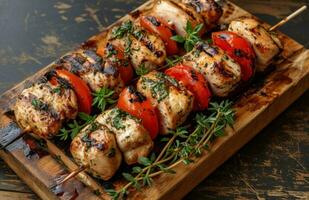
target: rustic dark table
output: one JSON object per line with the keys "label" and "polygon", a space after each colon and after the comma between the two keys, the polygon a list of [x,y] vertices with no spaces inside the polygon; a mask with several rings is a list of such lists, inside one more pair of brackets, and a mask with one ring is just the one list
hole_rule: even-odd
{"label": "rustic dark table", "polygon": [[[143,0],[136,1],[132,0],[61,0],[57,1],[45,0],[0,0],[0,92],[3,92],[76,46],[131,10],[144,2]],[[309,92],[307,92],[249,143],[186,196],[185,199],[309,199]],[[234,0],[234,2],[268,22],[273,24],[303,4],[309,4],[309,0]],[[39,199],[36,195],[26,186],[4,162],[0,159],[0,199]],[[309,48],[309,10],[306,13],[290,22],[281,29],[282,31]]]}

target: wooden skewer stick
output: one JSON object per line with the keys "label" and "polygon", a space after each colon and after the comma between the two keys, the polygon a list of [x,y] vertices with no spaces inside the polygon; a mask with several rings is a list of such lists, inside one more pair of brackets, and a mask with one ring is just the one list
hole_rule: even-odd
{"label": "wooden skewer stick", "polygon": [[295,17],[302,13],[303,11],[307,9],[307,6],[305,5],[303,6],[288,16],[286,17],[275,25],[270,28],[269,31],[272,31],[283,25],[290,20]]}
{"label": "wooden skewer stick", "polygon": [[[78,170],[76,169],[80,169],[72,160],[68,158],[62,150],[61,150],[54,144],[48,140],[44,140],[46,141],[48,151],[51,155],[59,157],[62,163],[66,166],[68,170],[72,172]],[[71,178],[75,177],[77,176],[79,180],[94,191],[99,191],[102,197],[108,196],[104,190],[101,185],[100,185],[87,174],[85,172],[81,171],[79,172],[81,173],[73,173],[77,175],[72,176],[71,174]],[[51,189],[55,189],[55,187],[59,185],[59,181],[56,185],[57,181],[55,186],[53,183],[52,185],[48,187]],[[86,165],[85,168],[87,169],[89,166]],[[69,180],[68,178],[67,182]]]}
{"label": "wooden skewer stick", "polygon": [[52,189],[58,186],[58,185],[62,185],[63,184],[72,178],[74,178],[74,177],[88,168],[88,166],[80,166],[82,167],[75,169],[77,170],[74,170],[63,179],[55,184],[56,185],[54,185],[50,188]]}

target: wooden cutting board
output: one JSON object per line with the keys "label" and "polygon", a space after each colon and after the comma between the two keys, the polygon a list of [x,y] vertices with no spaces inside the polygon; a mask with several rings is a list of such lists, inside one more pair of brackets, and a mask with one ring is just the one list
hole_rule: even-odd
{"label": "wooden cutting board", "polygon": [[[304,92],[309,88],[309,51],[304,49],[303,46],[282,34],[279,33],[284,45],[284,50],[281,55],[281,58],[276,65],[276,70],[269,74],[261,84],[253,86],[243,95],[237,100],[234,106],[237,114],[234,129],[227,129],[227,135],[219,139],[212,146],[211,151],[199,158],[192,165],[179,165],[176,169],[176,175],[164,174],[156,178],[153,186],[145,189],[140,192],[132,192],[129,198],[136,199],[179,199],[191,190],[201,181],[251,139],[263,128],[275,118]],[[20,140],[9,146],[8,151],[1,151],[0,155],[17,174],[23,180],[43,199],[70,199],[74,197],[77,199],[108,199],[108,195],[104,192],[103,185],[84,173],[80,173],[76,178],[69,181],[61,188],[57,191],[50,191],[49,187],[53,185],[56,180],[78,167],[66,156],[65,152],[49,141],[44,146],[47,151],[41,151],[31,150],[27,144],[34,140],[30,135]],[[0,97],[0,113],[1,128],[0,135],[5,133],[18,134],[20,130],[14,125],[9,112],[18,94],[26,87],[51,68],[51,64],[34,75],[7,92]],[[228,2],[224,4],[225,13],[222,18],[226,24],[233,19],[241,16],[251,15],[238,7]],[[152,3],[151,1],[136,9],[141,11],[150,8]],[[100,197],[94,194],[93,190],[99,190],[101,193]],[[103,37],[104,33],[101,34],[94,37]],[[121,183],[116,183],[117,188],[121,186]],[[59,193],[58,197],[54,193]]]}

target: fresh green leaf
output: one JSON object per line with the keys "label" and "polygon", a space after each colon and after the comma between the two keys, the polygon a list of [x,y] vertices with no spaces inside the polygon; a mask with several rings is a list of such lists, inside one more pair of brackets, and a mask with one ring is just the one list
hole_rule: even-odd
{"label": "fresh green leaf", "polygon": [[184,43],[186,39],[183,37],[179,35],[174,35],[176,36],[172,36],[171,39],[179,43]]}
{"label": "fresh green leaf", "polygon": [[138,163],[143,164],[141,165],[148,166],[152,164],[152,162],[150,161],[151,160],[146,157],[140,157],[138,161]]}
{"label": "fresh green leaf", "polygon": [[145,63],[144,63],[140,65],[135,71],[138,76],[142,76],[150,72],[149,71],[145,66]]}
{"label": "fresh green leaf", "polygon": [[186,28],[186,35],[185,37],[178,35],[171,37],[171,39],[179,43],[184,44],[184,47],[186,51],[187,52],[191,51],[197,43],[202,41],[199,34],[203,27],[203,24],[200,24],[196,26],[195,25],[194,29],[190,21],[187,21]]}
{"label": "fresh green leaf", "polygon": [[135,178],[130,174],[128,173],[122,173],[123,176],[127,181],[132,182],[136,182]]}
{"label": "fresh green leaf", "polygon": [[113,94],[114,96],[114,91],[106,87],[102,87],[98,92],[94,93],[93,94],[94,97],[93,102],[93,106],[95,106],[102,111],[104,111],[106,108],[106,106],[113,104],[117,102],[118,101],[114,99]]}
{"label": "fresh green leaf", "polygon": [[136,167],[133,167],[132,172],[136,174],[140,173],[142,170],[142,168],[138,166],[134,166]]}

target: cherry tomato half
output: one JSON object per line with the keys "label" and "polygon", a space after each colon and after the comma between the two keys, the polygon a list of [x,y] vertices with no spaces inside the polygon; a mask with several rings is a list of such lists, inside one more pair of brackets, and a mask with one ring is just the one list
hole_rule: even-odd
{"label": "cherry tomato half", "polygon": [[159,130],[159,126],[158,119],[156,112],[156,110],[152,105],[150,100],[145,97],[140,93],[132,86],[129,86],[122,91],[119,97],[118,104],[117,103],[118,108],[119,108],[125,111],[141,120],[143,125],[149,133],[152,139],[155,139],[158,134]]}
{"label": "cherry tomato half", "polygon": [[125,57],[124,50],[121,48],[111,44],[107,44],[106,51],[106,55],[110,60],[118,65],[118,69],[120,73],[121,79],[125,82],[123,83],[128,84],[133,78],[134,74],[133,69],[130,62],[128,58]]}
{"label": "cherry tomato half", "polygon": [[194,106],[194,110],[203,110],[207,108],[211,97],[211,93],[207,85],[207,82],[203,75],[191,67],[184,65],[178,65],[173,67],[166,70],[165,72],[166,74],[183,83],[184,86],[191,92],[192,92],[195,98]]}
{"label": "cherry tomato half", "polygon": [[175,41],[170,38],[174,35],[173,34],[171,27],[161,19],[157,18],[153,16],[142,16],[140,19],[140,23],[142,27],[143,27],[147,30],[152,33],[158,34],[160,38],[164,41],[166,49],[168,55],[173,55],[178,53],[178,47],[176,41]]}
{"label": "cherry tomato half", "polygon": [[[66,70],[61,69],[57,69],[56,72],[57,76],[58,76],[68,81],[71,85],[77,96],[79,108],[79,111],[82,112],[89,114],[91,113],[91,108],[93,99],[92,98],[91,92],[88,86],[85,81],[84,81],[80,78],[74,74]],[[50,81],[53,85],[57,85],[58,84],[56,79],[54,76]]]}
{"label": "cherry tomato half", "polygon": [[127,84],[133,79],[134,73],[132,66],[128,58],[125,57],[124,50],[120,47],[118,47],[114,45],[109,43],[105,44],[104,42],[99,42],[97,53],[98,54],[102,57],[104,57],[107,61],[111,62],[116,65],[117,65],[121,78],[124,82],[126,84]]}
{"label": "cherry tomato half", "polygon": [[241,66],[242,80],[246,81],[250,79],[254,74],[254,66],[255,54],[253,49],[250,43],[245,39],[235,33],[228,31],[221,31],[223,32],[218,32],[212,33],[212,35],[213,43],[217,46],[223,50]]}

